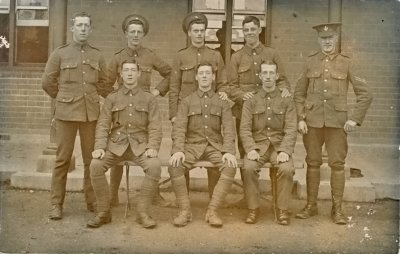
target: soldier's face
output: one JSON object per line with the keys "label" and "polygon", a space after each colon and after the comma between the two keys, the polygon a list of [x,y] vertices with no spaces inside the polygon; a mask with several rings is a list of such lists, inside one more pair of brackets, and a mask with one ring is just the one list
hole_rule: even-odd
{"label": "soldier's face", "polygon": [[322,51],[327,54],[330,54],[335,52],[337,41],[338,43],[338,39],[337,35],[332,35],[334,36],[322,37],[318,37],[318,42],[320,46]]}
{"label": "soldier's face", "polygon": [[200,44],[204,43],[205,37],[205,24],[197,24],[195,23],[190,26],[190,30],[188,32],[188,36],[190,37],[192,44]]}
{"label": "soldier's face", "polygon": [[91,22],[89,17],[79,17],[79,16],[74,18],[74,22],[71,28],[71,31],[73,35],[73,39],[74,41],[79,43],[83,43],[87,41],[90,33],[92,29],[91,28]]}
{"label": "soldier's face", "polygon": [[130,24],[127,28],[125,32],[126,37],[128,41],[128,46],[136,46],[140,45],[141,41],[144,36],[144,33],[143,26],[139,24]]}
{"label": "soldier's face", "polygon": [[133,85],[137,83],[137,80],[140,74],[140,70],[139,70],[137,65],[133,63],[124,63],[121,70],[121,76],[123,80],[124,84],[129,86]]}
{"label": "soldier's face", "polygon": [[196,79],[198,82],[200,90],[205,91],[209,91],[212,87],[212,83],[215,78],[215,76],[212,70],[212,67],[207,65],[205,65],[199,67],[196,74]]}
{"label": "soldier's face", "polygon": [[275,88],[276,84],[276,80],[277,80],[279,76],[277,72],[276,71],[276,65],[268,64],[262,64],[261,66],[261,70],[259,74],[259,76],[263,84],[263,88],[265,89],[269,89],[270,90]]}
{"label": "soldier's face", "polygon": [[249,22],[251,23],[245,23],[243,26],[243,32],[246,43],[251,45],[259,42],[259,36],[261,32],[261,27],[257,26],[254,22]]}

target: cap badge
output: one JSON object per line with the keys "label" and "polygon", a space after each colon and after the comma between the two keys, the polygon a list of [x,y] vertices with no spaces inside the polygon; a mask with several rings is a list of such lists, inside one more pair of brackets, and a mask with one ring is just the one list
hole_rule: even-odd
{"label": "cap badge", "polygon": [[324,31],[328,31],[329,27],[328,29],[328,26],[325,25],[323,29]]}

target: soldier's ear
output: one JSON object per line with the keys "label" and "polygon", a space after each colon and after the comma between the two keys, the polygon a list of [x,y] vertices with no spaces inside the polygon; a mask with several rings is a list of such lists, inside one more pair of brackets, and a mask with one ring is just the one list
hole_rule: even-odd
{"label": "soldier's ear", "polygon": [[215,81],[216,76],[214,72],[212,75],[212,80]]}
{"label": "soldier's ear", "polygon": [[279,77],[279,73],[276,73],[276,79],[280,78]]}

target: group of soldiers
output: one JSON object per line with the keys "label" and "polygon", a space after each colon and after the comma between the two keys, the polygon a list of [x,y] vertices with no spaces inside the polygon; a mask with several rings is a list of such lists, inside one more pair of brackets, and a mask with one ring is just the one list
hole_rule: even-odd
{"label": "group of soldiers", "polygon": [[[84,168],[84,190],[87,209],[96,215],[87,222],[88,227],[96,228],[112,221],[112,207],[118,204],[118,190],[122,175],[122,166],[116,166],[120,161],[131,160],[144,169],[145,176],[141,186],[136,209],[138,222],[145,228],[154,228],[157,222],[148,214],[148,208],[158,194],[158,185],[161,173],[161,165],[158,154],[162,137],[161,121],[157,97],[169,94],[169,113],[173,128],[172,134],[173,144],[168,169],[179,210],[172,223],[176,226],[186,226],[192,219],[191,207],[188,193],[189,171],[198,160],[211,162],[216,167],[208,169],[210,201],[205,216],[205,222],[214,227],[221,227],[223,222],[217,213],[232,185],[237,168],[237,157],[244,158],[241,173],[248,210],[245,222],[251,224],[256,223],[260,215],[258,178],[261,166],[270,161],[277,169],[277,188],[276,217],[278,224],[287,225],[291,222],[289,210],[294,171],[292,156],[298,131],[302,134],[307,154],[307,204],[295,217],[305,219],[318,214],[317,203],[320,168],[322,161],[322,145],[326,145],[331,170],[332,208],[332,219],[335,224],[347,224],[341,207],[345,183],[344,166],[347,149],[347,134],[361,124],[372,99],[365,80],[355,75],[350,57],[337,51],[339,23],[329,23],[315,26],[321,50],[309,56],[293,94],[277,51],[262,44],[259,39],[261,31],[260,21],[255,16],[246,16],[242,23],[245,45],[232,55],[231,62],[226,66],[219,52],[205,46],[205,34],[208,22],[205,15],[193,12],[186,16],[182,24],[183,29],[190,39],[190,45],[178,52],[171,67],[152,51],[141,44],[149,29],[148,21],[143,17],[135,14],[127,16],[122,23],[122,29],[127,41],[127,46],[113,55],[108,65],[98,49],[87,43],[92,28],[91,17],[86,13],[77,13],[71,20],[72,42],[56,49],[49,57],[42,80],[43,90],[56,100],[54,115],[56,128],[57,155],[52,177],[50,218],[54,220],[62,219],[67,177],[77,132],[79,130]],[[352,114],[348,114],[347,94],[350,81],[357,98]],[[158,71],[162,78],[160,83],[153,87],[151,83],[152,70]],[[100,111],[99,95],[106,98]],[[237,136],[239,156],[235,156],[235,142]],[[105,174],[111,168],[109,185]]]}

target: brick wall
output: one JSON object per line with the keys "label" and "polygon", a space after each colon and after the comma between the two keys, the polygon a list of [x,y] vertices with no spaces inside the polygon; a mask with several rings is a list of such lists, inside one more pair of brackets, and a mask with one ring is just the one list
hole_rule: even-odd
{"label": "brick wall", "polygon": [[[366,78],[374,93],[374,100],[363,125],[356,133],[350,135],[350,142],[361,143],[396,144],[400,143],[399,103],[399,89],[400,45],[399,36],[400,24],[396,19],[396,14],[400,12],[400,2],[393,0],[345,0],[343,4],[342,19],[343,23],[342,36],[342,51],[351,52],[360,75]],[[145,38],[144,44],[159,54],[169,64],[178,50],[186,46],[186,38],[181,29],[181,22],[188,9],[188,1],[184,0],[114,0],[110,1],[86,0],[78,1],[68,0],[68,17],[78,10],[85,10],[92,15],[94,27],[90,43],[104,51],[107,60],[116,51],[125,46],[125,39],[121,30],[121,23],[126,14],[139,13],[149,19],[150,32]],[[280,52],[293,89],[300,74],[302,65],[309,53],[318,49],[316,34],[311,26],[328,21],[328,0],[307,0],[303,1],[283,0],[274,0],[272,6],[272,46]],[[40,85],[41,72],[4,71],[0,70],[0,133],[47,133],[49,128],[50,108],[50,100],[42,91]],[[168,104],[166,98],[159,98],[163,119],[163,134],[168,136],[171,128],[168,119]],[[159,74],[154,73],[154,85],[160,80]],[[351,101],[354,101],[354,96],[350,93]],[[67,41],[71,39],[69,32]]]}
{"label": "brick wall", "polygon": [[49,133],[50,125],[50,108],[51,103],[49,98],[43,91],[41,87],[41,72],[33,71],[29,72],[25,71],[1,71],[0,76],[0,133],[7,133],[42,134]]}

